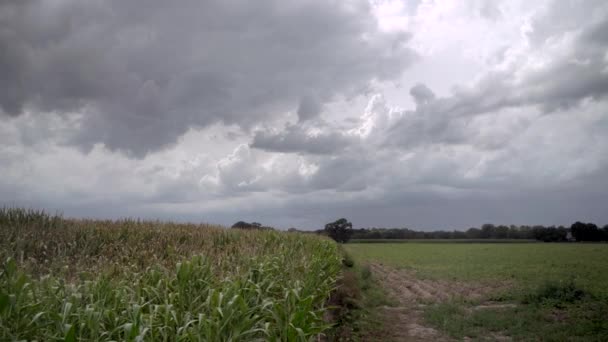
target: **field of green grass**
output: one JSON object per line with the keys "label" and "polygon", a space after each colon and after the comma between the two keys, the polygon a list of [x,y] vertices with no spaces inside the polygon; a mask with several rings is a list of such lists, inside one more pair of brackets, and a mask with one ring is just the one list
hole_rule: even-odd
{"label": "field of green grass", "polygon": [[[399,269],[410,270],[417,278],[466,283],[493,284],[498,289],[481,300],[469,301],[464,298],[429,305],[425,310],[425,317],[428,323],[449,335],[458,338],[468,337],[479,338],[501,334],[521,340],[608,340],[608,244],[606,244],[480,243],[468,244],[458,243],[351,243],[344,247],[359,264],[377,262]],[[513,303],[513,307],[508,307],[495,310],[474,310],[474,306],[483,301]]]}
{"label": "field of green grass", "polygon": [[396,243],[367,244],[346,244],[346,248],[356,259],[379,261],[395,267],[413,269],[422,277],[471,281],[490,281],[501,280],[510,281],[522,286],[535,285],[550,280],[566,280],[573,278],[583,286],[599,295],[608,295],[608,244],[561,244],[541,243],[535,244],[497,243],[476,243],[472,244],[456,243],[410,243],[406,244]]}
{"label": "field of green grass", "polygon": [[488,239],[352,239],[348,241],[351,243],[393,243],[391,244],[400,243],[539,243],[539,240],[521,239],[492,239],[486,238]]}
{"label": "field of green grass", "polygon": [[308,341],[317,339],[330,326],[323,317],[328,309],[326,304],[339,276],[341,255],[334,241],[318,236],[270,231],[245,231],[205,225],[181,224],[127,220],[118,221],[70,220],[40,212],[15,209],[0,209],[0,341],[38,340],[45,341]]}

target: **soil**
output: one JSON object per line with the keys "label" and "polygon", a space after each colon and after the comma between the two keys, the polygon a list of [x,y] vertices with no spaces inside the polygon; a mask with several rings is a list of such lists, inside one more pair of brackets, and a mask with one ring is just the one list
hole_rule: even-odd
{"label": "soil", "polygon": [[[424,279],[417,278],[415,272],[411,271],[398,269],[378,263],[371,263],[370,267],[375,278],[387,292],[390,298],[396,302],[396,307],[383,307],[381,314],[383,318],[385,331],[382,340],[389,339],[393,341],[451,341],[454,340],[424,323],[423,312],[425,306],[430,304],[444,302],[457,298],[468,300],[481,300],[491,292],[496,291],[496,287],[492,286],[454,281],[447,281]],[[510,307],[514,304],[485,302],[471,309],[473,310],[497,309]],[[378,339],[371,337],[368,341],[378,341]]]}

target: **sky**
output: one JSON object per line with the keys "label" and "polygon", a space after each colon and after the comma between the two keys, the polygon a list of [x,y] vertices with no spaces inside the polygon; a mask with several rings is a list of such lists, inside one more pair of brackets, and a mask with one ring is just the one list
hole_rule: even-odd
{"label": "sky", "polygon": [[153,219],[230,224],[240,220],[261,222],[278,228],[316,229],[343,216],[357,227],[408,227],[418,229],[464,229],[485,223],[567,225],[577,220],[608,224],[608,3],[604,0],[297,0],[186,0],[175,2],[160,0],[0,0],[0,205],[44,209],[71,217],[104,218],[136,217]]}

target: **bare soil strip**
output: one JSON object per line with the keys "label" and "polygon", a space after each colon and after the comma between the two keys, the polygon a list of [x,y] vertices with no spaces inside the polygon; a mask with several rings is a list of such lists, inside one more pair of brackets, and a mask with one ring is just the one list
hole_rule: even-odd
{"label": "bare soil strip", "polygon": [[[423,309],[428,304],[448,301],[455,298],[478,300],[496,290],[496,287],[453,281],[446,281],[422,279],[418,279],[413,271],[400,270],[378,263],[371,263],[370,267],[373,274],[387,292],[389,296],[397,302],[397,307],[384,307],[382,313],[385,323],[386,335],[394,341],[451,341],[451,339],[433,328],[425,326],[423,318]],[[505,306],[505,304],[485,303],[474,308],[480,310]]]}

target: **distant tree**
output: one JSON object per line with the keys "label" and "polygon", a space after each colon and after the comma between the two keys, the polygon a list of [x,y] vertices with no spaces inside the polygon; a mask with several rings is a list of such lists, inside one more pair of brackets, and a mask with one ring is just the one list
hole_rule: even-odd
{"label": "distant tree", "polygon": [[533,233],[533,237],[537,240],[548,242],[563,242],[568,241],[568,229],[561,227],[549,226],[551,227],[538,226],[534,226],[532,229]]}
{"label": "distant tree", "polygon": [[482,225],[481,230],[480,237],[483,238],[494,238],[495,230],[495,226],[492,224],[487,223]]}
{"label": "distant tree", "polygon": [[[595,224],[578,222],[573,224],[573,228],[561,226],[550,226],[546,227],[541,225],[530,226],[524,225],[520,226],[512,225],[508,226],[502,225],[485,224],[480,228],[472,227],[465,231],[450,231],[446,230],[424,231],[418,231],[407,228],[384,228],[376,227],[352,229],[352,234],[349,238],[356,239],[534,239],[547,242],[563,242],[575,240],[582,241],[608,241],[608,225],[598,228]],[[321,229],[314,232],[318,234],[330,235],[326,229]]]}
{"label": "distant tree", "polygon": [[260,223],[256,222],[249,223],[244,221],[239,221],[232,225],[232,228],[239,229],[245,229],[266,230],[274,230],[274,228],[268,226],[264,226]]}
{"label": "distant tree", "polygon": [[325,225],[325,231],[331,238],[340,243],[344,243],[348,241],[351,237],[353,233],[352,223],[345,219],[346,218],[342,218],[334,222]]}
{"label": "distant tree", "polygon": [[495,228],[495,232],[493,238],[500,239],[505,239],[509,237],[509,227],[508,227],[504,225],[500,225],[496,227]]}
{"label": "distant tree", "polygon": [[452,236],[453,239],[466,239],[467,235],[466,236],[466,232],[460,231],[453,231]]}
{"label": "distant tree", "polygon": [[602,237],[602,233],[595,224],[591,223],[584,223],[578,221],[571,225],[571,233],[574,238],[578,241],[601,241]]}
{"label": "distant tree", "polygon": [[249,229],[253,226],[249,223],[244,221],[239,221],[232,225],[232,228],[243,229]]}
{"label": "distant tree", "polygon": [[478,239],[482,237],[481,235],[481,231],[479,228],[471,227],[473,228],[469,228],[466,232],[466,237],[470,239]]}

